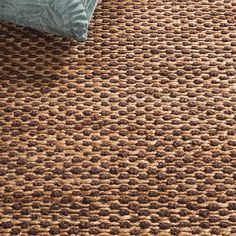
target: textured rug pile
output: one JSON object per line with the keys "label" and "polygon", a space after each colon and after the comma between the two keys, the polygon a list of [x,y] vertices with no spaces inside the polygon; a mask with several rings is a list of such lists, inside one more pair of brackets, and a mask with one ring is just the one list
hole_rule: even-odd
{"label": "textured rug pile", "polygon": [[104,0],[99,6],[91,23],[89,40],[81,43],[5,23],[0,24],[0,224],[0,235],[81,235],[142,235],[181,235],[236,235],[236,47],[236,2],[228,0],[128,0],[114,1]]}

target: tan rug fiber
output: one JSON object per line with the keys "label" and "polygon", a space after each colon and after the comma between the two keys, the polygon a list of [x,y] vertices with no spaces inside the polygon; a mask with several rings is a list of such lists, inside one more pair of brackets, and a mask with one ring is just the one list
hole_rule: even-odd
{"label": "tan rug fiber", "polygon": [[91,23],[89,40],[81,43],[1,22],[0,27],[0,230],[0,236],[17,235],[77,235],[81,236],[94,235],[132,235],[143,236],[156,235],[160,236],[177,235],[183,236],[236,235],[236,1],[226,0],[104,0],[99,6]]}

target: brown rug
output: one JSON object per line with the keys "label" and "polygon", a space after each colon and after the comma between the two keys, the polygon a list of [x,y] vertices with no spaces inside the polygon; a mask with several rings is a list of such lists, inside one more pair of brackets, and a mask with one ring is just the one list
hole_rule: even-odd
{"label": "brown rug", "polygon": [[90,39],[83,44],[1,22],[0,43],[0,147],[0,235],[81,235],[143,235],[181,235],[236,235],[236,11],[236,2],[228,0],[104,0],[98,8],[90,28]]}

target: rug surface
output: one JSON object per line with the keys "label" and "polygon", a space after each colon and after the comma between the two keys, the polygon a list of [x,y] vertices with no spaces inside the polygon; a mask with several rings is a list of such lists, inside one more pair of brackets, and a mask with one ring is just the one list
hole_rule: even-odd
{"label": "rug surface", "polygon": [[236,235],[236,53],[236,2],[228,0],[121,0],[113,1],[105,0],[99,6],[91,23],[89,40],[84,43],[80,43],[4,23],[0,27],[0,178],[0,235],[81,235],[143,235],[181,235]]}

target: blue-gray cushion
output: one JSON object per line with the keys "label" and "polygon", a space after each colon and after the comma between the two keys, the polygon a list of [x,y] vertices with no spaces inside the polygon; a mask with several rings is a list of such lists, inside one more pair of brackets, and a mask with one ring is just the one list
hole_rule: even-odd
{"label": "blue-gray cushion", "polygon": [[87,37],[89,23],[92,17],[94,11],[99,0],[0,0],[0,20],[12,22],[16,24],[33,28],[39,30],[57,34],[66,37],[70,37],[80,41],[86,39]]}

